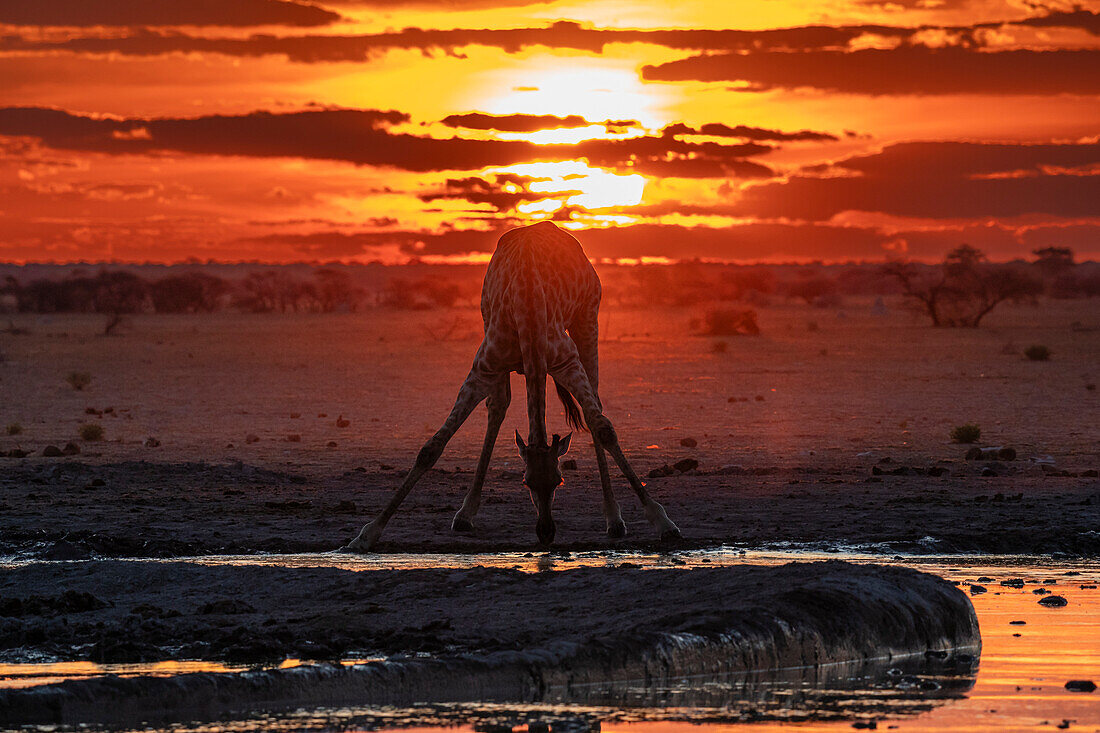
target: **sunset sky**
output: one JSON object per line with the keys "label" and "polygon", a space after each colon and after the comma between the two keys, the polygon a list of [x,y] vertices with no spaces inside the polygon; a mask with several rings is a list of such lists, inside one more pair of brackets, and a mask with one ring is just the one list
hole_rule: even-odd
{"label": "sunset sky", "polygon": [[501,230],[550,217],[576,233],[592,258],[629,261],[693,258],[735,261],[934,259],[965,241],[1004,261],[1050,245],[1073,247],[1079,259],[1100,258],[1100,1],[1078,5],[1025,0],[656,1],[422,0],[0,0],[0,261],[374,261],[474,261],[487,258]]}

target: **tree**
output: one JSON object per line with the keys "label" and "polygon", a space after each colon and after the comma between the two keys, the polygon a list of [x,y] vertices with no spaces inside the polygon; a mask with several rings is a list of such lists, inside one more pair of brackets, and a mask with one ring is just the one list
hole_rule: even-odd
{"label": "tree", "polygon": [[1035,299],[1044,290],[1041,281],[1018,267],[1006,264],[990,264],[980,250],[964,244],[948,253],[940,267],[932,270],[922,269],[911,263],[892,263],[886,266],[886,273],[898,279],[906,296],[931,319],[933,327],[978,327],[982,319],[998,305],[1006,301],[1019,302]]}

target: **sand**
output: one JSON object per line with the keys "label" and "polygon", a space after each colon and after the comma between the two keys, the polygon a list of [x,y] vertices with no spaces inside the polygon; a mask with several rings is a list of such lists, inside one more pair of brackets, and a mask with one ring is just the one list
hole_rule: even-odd
{"label": "sand", "polygon": [[[873,316],[869,303],[852,302],[840,310],[784,305],[760,309],[763,336],[711,340],[688,334],[693,309],[605,310],[601,393],[628,455],[642,476],[688,457],[700,463],[693,473],[646,479],[692,547],[726,543],[815,543],[819,546],[879,543],[884,551],[962,551],[1100,554],[1100,441],[1097,432],[1100,368],[1100,301],[1046,301],[1039,307],[1001,306],[981,329],[935,329],[893,306],[887,316]],[[0,552],[56,557],[169,556],[180,553],[329,550],[343,545],[385,504],[418,450],[445,417],[478,343],[476,310],[285,316],[228,314],[134,317],[118,336],[101,337],[102,316],[13,316],[26,335],[0,334],[0,426],[19,422],[21,435],[0,435],[0,451],[29,450],[27,458],[0,458]],[[387,529],[380,551],[527,549],[534,546],[534,511],[520,480],[512,430],[525,428],[523,381],[514,377],[513,402],[491,466],[485,501],[472,536],[452,534],[449,523],[469,485],[482,438],[485,408],[476,412]],[[557,546],[565,548],[607,547],[593,456],[580,435],[570,456],[579,463],[556,498]],[[965,461],[966,446],[950,442],[950,428],[967,421],[982,426],[981,446],[1011,446],[1018,454],[1013,462]],[[622,547],[650,544],[655,538],[623,479],[614,479],[630,532]],[[437,341],[428,332],[452,317],[466,321],[457,340]],[[1019,353],[1031,343],[1046,343],[1054,353],[1049,362],[1029,362]],[[104,441],[81,441],[77,429],[86,422],[103,426]],[[79,456],[45,458],[43,448],[78,443]],[[92,384],[78,392],[64,381],[70,371],[88,371]],[[565,432],[560,405],[549,405],[550,431]],[[724,354],[711,351],[718,340],[729,344]]]}

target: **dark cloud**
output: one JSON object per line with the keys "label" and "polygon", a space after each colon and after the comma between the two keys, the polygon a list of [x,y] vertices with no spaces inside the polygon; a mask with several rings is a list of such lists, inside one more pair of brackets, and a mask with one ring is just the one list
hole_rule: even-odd
{"label": "dark cloud", "polygon": [[283,0],[132,0],[8,0],[0,3],[0,24],[23,26],[231,26],[235,27],[273,25],[298,26],[319,26],[333,23],[341,19],[341,15],[314,5]]}
{"label": "dark cloud", "polygon": [[875,95],[946,94],[1100,94],[1100,50],[1033,51],[1029,50],[986,52],[954,47],[936,49],[917,46],[887,50],[869,49],[855,51],[763,52],[702,55],[654,66],[642,67],[643,78],[653,81],[745,82],[758,89],[807,87],[838,92]]}
{"label": "dark cloud", "polygon": [[584,117],[577,115],[570,115],[563,117],[548,115],[515,114],[509,115],[492,115],[481,113],[468,113],[466,114],[453,114],[444,118],[441,122],[449,127],[512,132],[532,132],[540,129],[585,127],[591,124]]}
{"label": "dark cloud", "polygon": [[[1100,175],[1071,175],[1057,169],[1080,168],[1100,163],[1100,144],[1020,145],[938,142],[895,144],[877,154],[854,157],[837,163],[837,167],[852,171],[855,175],[832,177],[794,176],[782,182],[766,183],[745,188],[730,213],[736,215],[821,221],[847,210],[881,212],[904,217],[944,218],[1009,217],[1035,213],[1066,217],[1100,216]],[[978,177],[1001,173],[999,177]],[[1057,174],[1045,173],[1053,168]]]}
{"label": "dark cloud", "polygon": [[440,139],[393,133],[385,127],[409,120],[406,114],[393,111],[328,109],[280,114],[254,112],[246,115],[137,119],[97,118],[44,108],[4,108],[0,110],[0,135],[37,137],[48,147],[118,154],[180,153],[268,157],[293,157],[338,160],[365,165],[387,166],[411,171],[466,170],[528,162],[584,158],[596,166],[627,169],[648,164],[698,160],[707,160],[718,175],[738,175],[753,170],[759,175],[768,169],[742,159],[773,149],[755,142],[726,145],[711,142],[691,143],[668,137],[639,137],[619,140],[593,139],[571,144],[538,145],[524,141],[476,140],[457,138]]}
{"label": "dark cloud", "polygon": [[733,127],[720,123],[712,123],[704,124],[697,130],[682,123],[676,123],[666,127],[661,131],[666,135],[687,135],[696,134],[725,137],[733,137],[750,140],[765,141],[835,141],[839,139],[835,134],[805,130],[790,132],[740,125]]}
{"label": "dark cloud", "polygon": [[[920,30],[947,30],[963,47],[976,48],[984,44],[980,31],[1014,24],[1041,27],[1080,28],[1096,34],[1100,14],[1080,9],[1073,12],[1055,13],[1013,21],[982,23],[969,26],[932,26],[906,27],[870,24],[839,26],[822,25],[760,30],[651,29],[645,30],[587,28],[575,22],[560,21],[543,28],[433,30],[416,28],[372,35],[316,35],[282,36],[256,34],[246,38],[206,38],[181,33],[137,29],[127,36],[71,38],[61,41],[11,35],[0,39],[0,51],[63,51],[104,54],[111,53],[140,56],[174,53],[214,53],[246,57],[282,55],[292,61],[306,63],[351,61],[360,63],[394,48],[455,53],[458,48],[475,45],[499,48],[513,54],[534,46],[569,49],[600,53],[611,43],[647,43],[680,50],[742,52],[844,51],[858,37],[875,36],[910,45]],[[238,12],[236,3],[224,3],[225,12]],[[111,5],[90,2],[87,7]],[[269,0],[251,0],[259,4]]]}
{"label": "dark cloud", "polygon": [[585,28],[576,23],[561,21],[544,28],[431,30],[410,28],[395,32],[369,35],[317,35],[283,36],[256,34],[246,38],[206,38],[175,32],[138,30],[124,37],[80,37],[59,41],[14,36],[0,37],[0,51],[66,51],[82,53],[146,56],[173,53],[214,53],[244,57],[282,55],[295,62],[363,62],[392,49],[412,49],[453,53],[459,48],[469,46],[495,47],[511,54],[535,46],[577,50],[599,53],[610,43],[649,43],[682,50],[731,51],[842,49],[853,39],[866,34],[907,39],[917,29],[869,25],[833,27],[817,26],[755,31],[727,30],[630,30]]}
{"label": "dark cloud", "polygon": [[494,176],[491,180],[476,176],[457,179],[448,179],[441,190],[419,195],[420,200],[428,202],[446,199],[453,200],[464,200],[474,204],[486,204],[499,211],[514,211],[517,205],[526,202],[562,198],[582,193],[581,191],[533,192],[528,189],[529,184],[537,179],[525,176],[506,174]]}

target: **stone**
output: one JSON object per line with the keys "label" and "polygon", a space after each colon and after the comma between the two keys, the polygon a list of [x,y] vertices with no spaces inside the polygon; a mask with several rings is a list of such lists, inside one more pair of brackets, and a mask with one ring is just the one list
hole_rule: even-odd
{"label": "stone", "polygon": [[672,468],[681,473],[697,469],[700,463],[696,460],[691,458],[685,458],[673,464]]}
{"label": "stone", "polygon": [[42,455],[46,457],[60,457],[64,455],[61,449],[54,445],[47,445],[43,450]]}
{"label": "stone", "polygon": [[697,447],[698,443],[696,439],[689,437],[685,437],[680,440],[680,446],[687,448],[693,448]]}
{"label": "stone", "polygon": [[1068,601],[1064,597],[1057,595],[1051,595],[1041,598],[1038,602],[1039,604],[1047,607],[1054,608],[1064,607],[1068,605]]}
{"label": "stone", "polygon": [[1065,683],[1065,689],[1069,691],[1076,692],[1092,693],[1097,689],[1097,685],[1092,680],[1070,680]]}

